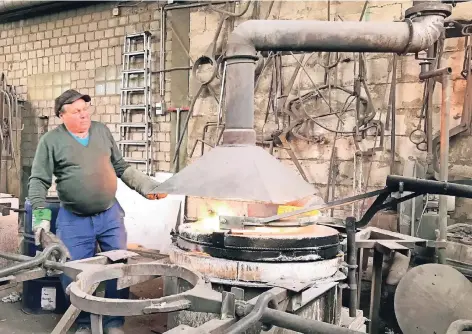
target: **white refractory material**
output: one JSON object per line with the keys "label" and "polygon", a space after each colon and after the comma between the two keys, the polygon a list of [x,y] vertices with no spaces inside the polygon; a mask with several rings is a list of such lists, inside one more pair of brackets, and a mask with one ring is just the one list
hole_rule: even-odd
{"label": "white refractory material", "polygon": [[304,262],[278,262],[280,263],[238,261],[212,257],[204,253],[190,252],[181,249],[173,245],[169,252],[170,261],[175,264],[185,266],[191,270],[195,270],[214,282],[230,281],[235,282],[247,282],[263,284],[277,280],[281,278],[307,282],[324,279],[334,276],[339,270],[342,260],[342,256],[338,256],[332,259],[320,261]]}

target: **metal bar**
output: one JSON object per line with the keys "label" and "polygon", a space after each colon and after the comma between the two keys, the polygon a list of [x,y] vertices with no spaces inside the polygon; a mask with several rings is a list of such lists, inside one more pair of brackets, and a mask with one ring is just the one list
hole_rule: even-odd
{"label": "metal bar", "polygon": [[4,268],[0,270],[0,277],[3,277],[13,275],[18,272],[22,270],[33,268],[41,265],[45,263],[45,262],[53,252],[61,253],[61,247],[56,244],[52,244],[46,248],[43,252],[38,255],[31,260],[26,261]]}
{"label": "metal bar", "polygon": [[370,307],[369,316],[370,320],[369,333],[374,334],[379,333],[379,314],[381,294],[382,278],[382,274],[383,254],[374,248],[373,265],[372,281],[371,286]]}
{"label": "metal bar", "polygon": [[324,210],[339,206],[344,205],[366,198],[377,196],[385,193],[390,191],[384,189],[380,189],[382,190],[377,190],[363,194],[358,195],[320,205],[311,206],[290,212],[261,219],[257,219],[259,223],[264,224],[277,220],[292,217],[306,213],[315,210]]}
{"label": "metal bar", "polygon": [[90,314],[91,322],[91,328],[92,334],[103,334],[103,317],[102,315]]}
{"label": "metal bar", "polygon": [[468,198],[472,198],[472,180],[457,180],[446,182],[431,180],[411,178],[394,175],[388,175],[386,181],[387,187],[393,192],[398,191],[402,187],[404,191],[409,192],[413,191],[419,194],[433,194],[444,195]]}
{"label": "metal bar", "polygon": [[[427,157],[427,171],[429,175],[433,175],[434,168],[432,164],[433,158],[433,143],[432,126],[433,122],[432,118],[433,110],[433,94],[435,85],[433,80],[429,80],[427,84],[427,89],[428,95],[425,97],[427,98],[425,114],[426,130]],[[432,45],[427,51],[427,58],[433,58],[435,55],[435,51]],[[437,67],[437,63],[435,62],[434,66]],[[428,66],[430,70],[433,66]]]}
{"label": "metal bar", "polygon": [[265,309],[269,306],[276,308],[278,304],[273,294],[268,291],[259,296],[256,304],[249,314],[247,315],[232,326],[226,331],[226,334],[238,334],[243,333],[260,320],[264,313]]}
{"label": "metal bar", "polygon": [[[389,110],[391,114],[391,157],[390,174],[394,174],[395,165],[396,149],[396,100],[396,84],[397,62],[397,57],[396,53],[393,57],[393,64],[391,84],[390,95],[389,97],[390,101]],[[388,120],[388,114],[387,116],[387,122]]]}
{"label": "metal bar", "polygon": [[261,319],[261,322],[270,324],[279,327],[292,330],[296,332],[308,334],[360,334],[361,332],[356,331],[331,324],[313,320],[305,319],[299,316],[292,314],[267,308],[264,313]]}
{"label": "metal bar", "polygon": [[[81,311],[81,310],[74,306],[75,305],[70,305],[66,312],[64,314],[59,321],[51,333],[52,334],[66,334],[70,328],[72,326],[79,315]],[[96,289],[98,286],[98,284],[96,284],[88,290],[89,293],[93,293]]]}
{"label": "metal bar", "polygon": [[356,317],[357,307],[357,288],[358,290],[356,279],[357,260],[356,241],[356,223],[354,217],[348,217],[346,220],[347,244],[347,252],[348,274],[348,281],[350,293],[349,306],[349,317]]}
{"label": "metal bar", "polygon": [[[360,304],[361,290],[359,287],[363,286],[362,285],[363,268],[364,252],[363,248],[359,248],[358,251],[358,268],[357,275],[358,273],[357,287],[358,285],[357,294],[357,305],[359,305]],[[357,242],[356,240],[356,244],[357,246]]]}
{"label": "metal bar", "polygon": [[[440,181],[446,182],[448,178],[449,146],[449,141],[450,105],[451,93],[450,76],[451,70],[447,67],[448,71],[443,71],[442,80],[442,102],[441,107],[440,130],[440,170],[439,175]],[[438,242],[447,242],[447,196],[443,195],[440,195],[439,200],[439,231]],[[437,248],[438,260],[440,264],[445,264],[446,262],[445,248],[439,247]]]}
{"label": "metal bar", "polygon": [[449,67],[444,67],[446,68],[437,69],[425,72],[420,73],[419,78],[421,81],[432,78],[439,77],[444,75],[448,75],[452,73],[452,69]]}

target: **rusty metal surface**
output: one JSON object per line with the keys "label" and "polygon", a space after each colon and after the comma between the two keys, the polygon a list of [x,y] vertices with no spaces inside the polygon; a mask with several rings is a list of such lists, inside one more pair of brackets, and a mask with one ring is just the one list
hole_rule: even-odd
{"label": "rusty metal surface", "polygon": [[207,254],[194,252],[187,252],[173,245],[170,249],[169,254],[171,262],[178,265],[183,265],[202,274],[212,282],[223,283],[239,286],[243,286],[247,285],[254,286],[255,282],[259,286],[265,286],[269,282],[274,281],[283,277],[288,280],[292,279],[298,281],[310,281],[327,278],[331,277],[337,273],[341,264],[342,260],[341,256],[328,260],[308,262],[285,262],[281,263],[259,262],[236,261],[208,256]]}
{"label": "rusty metal surface", "polygon": [[447,333],[446,332],[450,324],[456,320],[470,318],[472,313],[472,283],[463,275],[455,269],[447,265],[435,264],[425,264],[409,270],[399,283],[395,295],[394,305],[396,317],[403,333],[416,334]]}

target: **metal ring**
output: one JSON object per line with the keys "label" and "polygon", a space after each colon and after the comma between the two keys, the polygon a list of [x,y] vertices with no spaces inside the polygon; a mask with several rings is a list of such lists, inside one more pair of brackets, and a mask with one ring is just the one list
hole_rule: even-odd
{"label": "metal ring", "polygon": [[408,25],[409,31],[409,35],[408,42],[403,51],[397,54],[400,55],[406,55],[409,51],[409,49],[412,43],[414,34],[413,26],[413,22],[412,21],[410,18],[405,18],[404,23],[405,21]]}
{"label": "metal ring", "polygon": [[[415,129],[410,133],[409,138],[412,143],[416,145],[419,145],[425,142],[426,142],[426,134],[423,130],[417,129]],[[419,132],[421,135],[421,140],[413,140],[413,137],[416,132]]]}
{"label": "metal ring", "polygon": [[427,151],[427,143],[425,142],[421,142],[423,143],[416,144],[417,151],[418,150],[423,152]]}
{"label": "metal ring", "polygon": [[462,35],[467,36],[471,36],[472,34],[472,29],[471,31],[472,25],[472,24],[467,24],[469,25],[464,25],[461,31]]}
{"label": "metal ring", "polygon": [[[216,76],[218,71],[218,64],[216,60],[209,56],[203,56],[199,57],[195,62],[192,67],[192,73],[195,78],[203,85],[209,84]],[[207,63],[211,64],[212,68],[212,72],[210,78],[207,80],[202,80],[197,73],[198,68],[202,65],[205,64],[209,64]]]}
{"label": "metal ring", "polygon": [[[170,312],[188,309],[191,304],[188,296],[197,289],[208,288],[208,294],[212,293],[211,287],[209,287],[198,273],[181,266],[160,264],[156,263],[142,263],[140,264],[116,264],[108,265],[96,270],[85,271],[79,274],[76,281],[71,283],[68,288],[72,305],[81,310],[96,314],[115,316],[131,316],[164,312]],[[113,279],[122,278],[128,276],[167,276],[180,278],[188,282],[193,288],[182,293],[163,297],[155,299],[139,300],[133,300],[113,299],[96,297],[88,293],[92,286],[101,282]]]}

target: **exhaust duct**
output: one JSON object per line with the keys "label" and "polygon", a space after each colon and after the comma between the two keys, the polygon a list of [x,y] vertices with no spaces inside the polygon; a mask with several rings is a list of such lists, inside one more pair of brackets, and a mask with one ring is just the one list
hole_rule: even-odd
{"label": "exhaust duct", "polygon": [[244,22],[235,28],[228,39],[226,56],[227,68],[225,130],[223,134],[223,143],[197,159],[158,187],[158,191],[164,193],[232,200],[259,201],[281,204],[300,199],[313,194],[316,189],[293,170],[272,156],[262,148],[256,146],[256,135],[254,129],[254,80],[256,51],[356,52],[415,53],[426,49],[437,41],[444,29],[444,21],[451,13],[451,6],[435,2],[423,2],[407,10],[405,14],[406,18],[405,22],[352,22],[261,20],[252,20]]}

